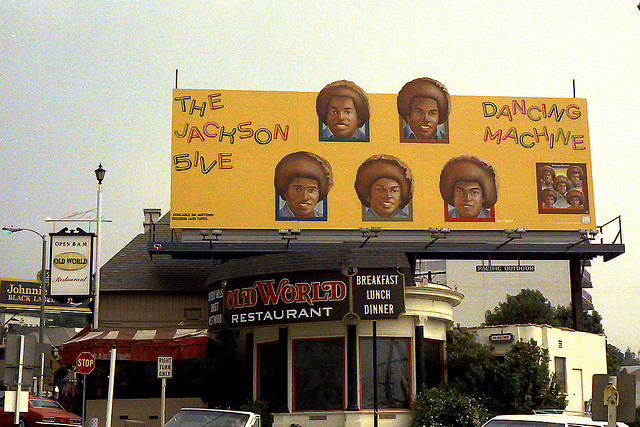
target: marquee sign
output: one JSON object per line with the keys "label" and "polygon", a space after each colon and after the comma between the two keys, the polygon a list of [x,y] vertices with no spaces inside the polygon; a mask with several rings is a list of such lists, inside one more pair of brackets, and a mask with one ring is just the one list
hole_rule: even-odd
{"label": "marquee sign", "polygon": [[430,227],[483,230],[501,230],[519,227],[531,230],[575,230],[595,227],[592,178],[586,103],[585,99],[449,95],[444,85],[428,77],[410,81],[393,94],[368,93],[353,82],[341,80],[313,92],[287,92],[175,89],[172,96],[171,221],[172,228],[315,229],[357,229],[364,226],[381,225],[386,229],[423,229]]}
{"label": "marquee sign", "polygon": [[224,324],[228,328],[235,328],[265,325],[322,321],[341,321],[349,313],[357,314],[361,319],[394,319],[404,312],[404,277],[394,269],[362,269],[352,276],[345,276],[341,271],[279,273],[268,277],[258,276],[228,280],[214,285],[209,293],[209,327],[218,331]]}
{"label": "marquee sign", "polygon": [[[0,308],[7,310],[40,310],[41,304],[41,285],[39,281],[2,278],[0,281]],[[58,312],[67,312],[90,313],[89,308],[72,304],[62,303],[50,298],[45,299],[46,310]]]}

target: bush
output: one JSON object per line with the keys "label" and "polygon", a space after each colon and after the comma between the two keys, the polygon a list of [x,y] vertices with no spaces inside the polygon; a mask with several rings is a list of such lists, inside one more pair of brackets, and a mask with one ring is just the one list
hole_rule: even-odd
{"label": "bush", "polygon": [[435,427],[478,427],[489,418],[484,406],[477,400],[471,397],[459,393],[451,389],[445,388],[432,388],[421,393],[415,398],[413,412],[412,427],[420,427],[424,426]]}

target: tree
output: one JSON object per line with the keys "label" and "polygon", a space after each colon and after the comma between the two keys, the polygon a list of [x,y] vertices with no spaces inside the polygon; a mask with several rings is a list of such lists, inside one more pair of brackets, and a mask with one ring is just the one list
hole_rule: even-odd
{"label": "tree", "polygon": [[550,303],[540,291],[531,289],[523,289],[520,293],[514,296],[508,295],[506,301],[499,304],[492,312],[488,310],[485,314],[485,325],[502,325],[526,323],[543,324],[553,325],[554,319],[554,313]]}
{"label": "tree", "polygon": [[[529,289],[523,289],[520,293],[514,296],[507,295],[507,300],[495,308],[493,312],[489,311],[485,312],[485,325],[492,325],[521,324],[527,323],[540,324],[573,328],[573,315],[571,307],[559,306],[553,308],[548,300],[540,291]],[[603,333],[604,329],[601,322],[602,318],[596,310],[591,313],[587,312],[583,312],[583,316],[584,332],[597,333]]]}
{"label": "tree", "polygon": [[537,345],[535,341],[514,343],[502,361],[493,356],[489,347],[475,341],[475,335],[463,328],[455,328],[450,334],[450,342],[447,348],[447,361],[450,387],[459,393],[474,398],[486,406],[490,414],[509,413],[529,413],[534,409],[564,409],[566,402],[557,378],[549,373],[549,354]]}
{"label": "tree", "polygon": [[640,361],[638,358],[638,354],[634,353],[628,346],[627,349],[624,354],[624,359],[623,357],[622,364],[623,366],[634,365],[640,365]]}
{"label": "tree", "polygon": [[476,399],[450,388],[442,387],[425,390],[418,395],[414,401],[413,408],[412,427],[419,427],[426,426],[437,427],[478,427],[489,418],[486,410],[482,404]]}
{"label": "tree", "polygon": [[447,370],[450,385],[464,394],[472,396],[486,396],[492,392],[491,388],[496,381],[496,362],[490,348],[477,342],[475,334],[466,329],[458,327],[448,332],[447,355]]}
{"label": "tree", "polygon": [[521,341],[514,343],[505,357],[504,362],[499,365],[497,380],[502,386],[496,388],[493,406],[500,413],[530,413],[535,409],[564,409],[566,405],[566,400],[560,386],[558,378],[549,372],[549,358],[547,350],[539,347],[533,339],[528,342]]}
{"label": "tree", "polygon": [[[583,312],[584,331],[592,333],[604,333],[604,329],[601,323],[602,318],[597,311],[593,310],[592,314],[588,312]],[[573,315],[571,306],[567,307],[563,306],[558,306],[554,311],[554,317],[555,321],[554,326],[559,326],[573,328]]]}

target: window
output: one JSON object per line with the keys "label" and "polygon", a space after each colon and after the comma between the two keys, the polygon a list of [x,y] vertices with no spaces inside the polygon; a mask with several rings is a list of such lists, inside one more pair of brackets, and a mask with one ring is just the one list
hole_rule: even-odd
{"label": "window", "polygon": [[431,260],[421,259],[416,261],[415,275],[421,279],[424,283],[432,283],[436,284],[447,285],[446,260]]}
{"label": "window", "polygon": [[279,394],[279,387],[278,368],[279,364],[278,349],[279,343],[275,342],[258,344],[257,350],[258,356],[258,398],[275,404],[281,402]]}
{"label": "window", "polygon": [[430,339],[424,339],[424,360],[425,364],[424,368],[426,388],[438,387],[443,381],[444,366],[443,341],[432,340]]}
{"label": "window", "polygon": [[343,410],[345,406],[345,394],[344,390],[345,374],[345,346],[343,338],[329,338],[327,339],[302,339],[293,341],[293,382],[294,411],[315,410]]}
{"label": "window", "polygon": [[[410,379],[409,338],[377,338],[377,386],[378,408],[409,408],[411,384]],[[360,362],[361,366],[361,396],[363,409],[373,409],[373,351],[372,338],[362,338]]]}
{"label": "window", "polygon": [[[140,361],[118,360],[114,385],[114,398],[124,399],[141,398],[155,398],[160,397],[160,390],[157,377],[157,361],[150,362]],[[167,397],[200,397],[208,386],[205,372],[207,363],[205,358],[196,359],[173,359],[173,378],[167,382]],[[90,375],[86,375],[87,387],[87,399],[91,400],[98,399],[103,399],[107,398],[109,361],[97,360],[95,371]]]}
{"label": "window", "polygon": [[566,358],[562,357],[554,357],[554,361],[555,373],[560,381],[560,387],[563,392],[567,393],[567,387],[566,364]]}
{"label": "window", "polygon": [[203,311],[199,308],[185,308],[184,311],[184,319],[190,321],[194,321],[201,320],[202,315],[201,311]]}

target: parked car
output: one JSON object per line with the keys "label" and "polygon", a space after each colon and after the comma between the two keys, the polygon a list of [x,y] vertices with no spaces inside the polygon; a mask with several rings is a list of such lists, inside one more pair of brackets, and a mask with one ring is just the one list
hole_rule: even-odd
{"label": "parked car", "polygon": [[[28,412],[20,413],[20,427],[78,427],[82,426],[82,421],[81,417],[65,410],[59,403],[54,400],[30,396],[28,403]],[[0,427],[13,427],[15,412],[4,412],[4,392],[0,397]]]}
{"label": "parked car", "polygon": [[[587,416],[574,414],[572,415],[568,414],[542,413],[543,414],[523,415],[502,415],[494,417],[483,425],[483,427],[590,427],[594,426],[599,427],[605,427],[609,424],[607,422],[593,421]],[[618,422],[617,427],[628,427],[626,424]]]}
{"label": "parked car", "polygon": [[251,412],[228,410],[212,409],[190,408],[183,408],[166,423],[164,427],[261,427],[261,420],[260,415]]}

